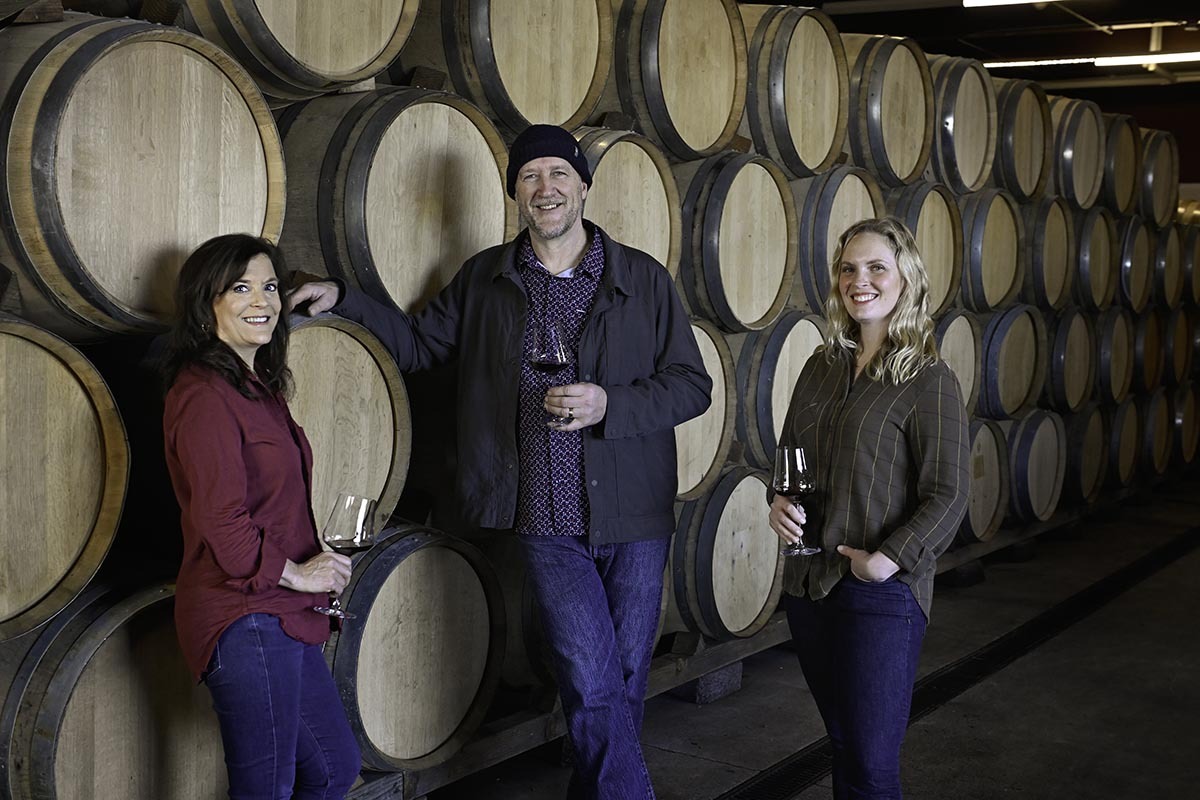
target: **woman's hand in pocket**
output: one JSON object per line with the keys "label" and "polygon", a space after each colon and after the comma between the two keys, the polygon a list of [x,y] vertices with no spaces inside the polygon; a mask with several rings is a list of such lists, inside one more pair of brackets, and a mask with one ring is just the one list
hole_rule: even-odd
{"label": "woman's hand in pocket", "polygon": [[837,552],[850,560],[850,570],[853,576],[863,582],[881,582],[890,578],[899,571],[899,566],[885,554],[879,551],[870,552],[845,545],[838,545]]}

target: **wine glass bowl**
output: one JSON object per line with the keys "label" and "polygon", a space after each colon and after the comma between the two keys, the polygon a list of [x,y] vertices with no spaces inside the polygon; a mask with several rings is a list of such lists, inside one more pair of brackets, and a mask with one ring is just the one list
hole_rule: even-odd
{"label": "wine glass bowl", "polygon": [[[816,490],[815,471],[808,458],[804,447],[781,445],[776,450],[772,486],[776,493],[786,497],[796,506],[801,506],[804,500],[815,495]],[[799,541],[781,546],[780,553],[785,556],[806,556],[821,552],[821,547],[817,545],[802,532]],[[806,516],[813,517],[806,510]]]}
{"label": "wine glass bowl", "polygon": [[[322,531],[322,540],[331,550],[347,556],[359,551],[368,549],[375,543],[376,501],[363,496],[347,493],[340,493],[328,521]],[[341,610],[339,597],[334,596],[329,606],[315,606],[314,610],[326,615],[344,619],[353,619],[355,615]]]}
{"label": "wine glass bowl", "polygon": [[530,364],[535,370],[551,373],[559,371],[571,363],[570,354],[566,345],[566,338],[561,321],[551,321],[541,328],[535,330],[533,351],[529,357]]}

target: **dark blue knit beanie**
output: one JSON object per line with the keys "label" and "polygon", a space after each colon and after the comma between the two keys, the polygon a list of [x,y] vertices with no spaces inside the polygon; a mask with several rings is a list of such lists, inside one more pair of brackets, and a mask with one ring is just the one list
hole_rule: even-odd
{"label": "dark blue knit beanie", "polygon": [[506,183],[508,196],[515,199],[515,186],[519,170],[530,161],[545,157],[558,157],[568,162],[575,170],[586,185],[590,187],[592,183],[592,178],[587,161],[573,136],[561,127],[545,124],[535,124],[526,128],[515,140],[510,148]]}

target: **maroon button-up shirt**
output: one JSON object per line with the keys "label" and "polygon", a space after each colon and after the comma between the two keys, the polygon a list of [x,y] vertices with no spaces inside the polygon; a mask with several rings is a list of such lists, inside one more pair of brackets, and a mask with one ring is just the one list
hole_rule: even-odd
{"label": "maroon button-up shirt", "polygon": [[329,619],[311,609],[328,601],[324,595],[295,592],[278,585],[286,560],[302,563],[320,552],[310,501],[311,450],[303,431],[294,421],[282,396],[247,399],[222,377],[208,368],[193,366],[182,369],[167,396],[163,418],[166,461],[181,510],[184,549],[175,598],[175,621],[184,657],[197,679],[206,668],[218,638],[231,623],[252,612],[277,615],[284,631],[297,640],[313,645],[327,640],[330,630]]}

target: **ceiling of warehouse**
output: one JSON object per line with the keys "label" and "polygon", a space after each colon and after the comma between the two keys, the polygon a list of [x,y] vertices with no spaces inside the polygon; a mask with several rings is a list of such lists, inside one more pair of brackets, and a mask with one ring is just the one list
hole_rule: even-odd
{"label": "ceiling of warehouse", "polygon": [[[829,2],[790,2],[786,4],[820,7],[833,18],[840,31],[910,36],[927,52],[972,57],[986,62],[996,61],[1143,54],[1155,50],[1166,52],[1200,51],[1200,1],[1160,2],[1153,0],[1077,0],[964,9],[960,0],[838,0]],[[1182,182],[1200,182],[1200,152],[1191,146],[1200,130],[1200,61],[1149,68],[1140,65],[1100,67],[1090,63],[1064,65],[991,69],[994,76],[1036,79],[1052,93],[1095,100],[1105,112],[1132,114],[1142,126],[1172,130],[1180,143]]]}

